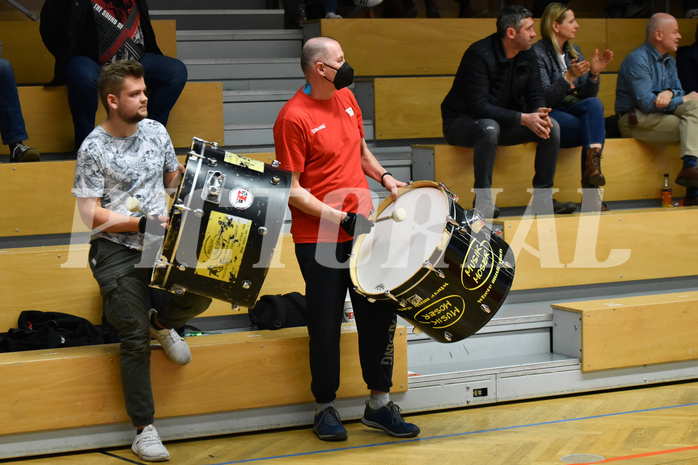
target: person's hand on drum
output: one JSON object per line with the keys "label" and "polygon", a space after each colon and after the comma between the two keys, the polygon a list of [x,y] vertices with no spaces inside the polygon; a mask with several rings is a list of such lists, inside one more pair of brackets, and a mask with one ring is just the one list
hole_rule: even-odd
{"label": "person's hand on drum", "polygon": [[353,237],[363,234],[368,234],[374,225],[366,216],[352,212],[348,212],[340,224],[341,228],[349,235]]}
{"label": "person's hand on drum", "polygon": [[142,216],[139,221],[139,225],[138,226],[139,232],[144,233],[146,232],[153,235],[158,236],[163,236],[166,234],[169,223],[169,217],[163,216],[151,217]]}
{"label": "person's hand on drum", "polygon": [[386,190],[389,191],[393,200],[397,200],[398,196],[398,188],[401,187],[406,186],[407,184],[394,178],[391,173],[387,172],[383,174],[381,179],[381,183]]}

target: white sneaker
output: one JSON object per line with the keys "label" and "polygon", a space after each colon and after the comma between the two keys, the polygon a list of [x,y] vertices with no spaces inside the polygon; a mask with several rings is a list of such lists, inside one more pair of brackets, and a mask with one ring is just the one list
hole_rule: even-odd
{"label": "white sneaker", "polygon": [[191,360],[191,352],[185,340],[173,329],[167,329],[157,330],[150,324],[150,331],[151,337],[157,340],[162,347],[165,353],[170,360],[176,364],[181,365],[187,365]]}
{"label": "white sneaker", "polygon": [[131,449],[133,453],[143,460],[148,461],[166,461],[170,460],[170,454],[164,446],[154,426],[152,425],[147,425],[140,434],[136,435]]}
{"label": "white sneaker", "polygon": [[328,19],[342,19],[342,16],[336,13],[332,12],[327,12],[325,18]]}

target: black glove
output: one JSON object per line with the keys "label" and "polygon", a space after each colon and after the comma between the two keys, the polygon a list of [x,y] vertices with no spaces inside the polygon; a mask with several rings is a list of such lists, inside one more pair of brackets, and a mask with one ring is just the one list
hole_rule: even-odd
{"label": "black glove", "polygon": [[141,234],[147,232],[156,236],[164,236],[167,232],[165,228],[161,224],[161,223],[157,217],[150,219],[144,216],[142,216],[139,221],[138,229]]}
{"label": "black glove", "polygon": [[368,218],[363,215],[349,212],[339,225],[347,232],[347,234],[353,237],[359,235],[368,233],[374,225]]}

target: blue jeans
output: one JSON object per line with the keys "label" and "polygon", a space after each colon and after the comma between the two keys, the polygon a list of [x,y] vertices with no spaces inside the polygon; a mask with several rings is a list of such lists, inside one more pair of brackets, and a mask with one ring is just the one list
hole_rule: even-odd
{"label": "blue jeans", "polygon": [[[75,55],[69,59],[66,68],[65,81],[68,88],[68,99],[74,125],[75,135],[75,150],[79,148],[82,142],[95,127],[95,116],[98,106],[98,80],[101,70],[101,66],[93,60],[85,56]],[[145,71],[145,84],[149,90],[148,99],[148,117],[166,125],[171,111],[184,87],[188,76],[186,66],[179,60],[161,55],[146,53],[140,61]]]}
{"label": "blue jeans", "polygon": [[551,110],[550,116],[556,120],[560,126],[560,148],[568,148],[580,146],[586,149],[592,144],[599,144],[603,145],[605,141],[605,124],[603,104],[598,98],[592,97],[580,101],[563,110],[559,109],[555,109]]}
{"label": "blue jeans", "polygon": [[0,57],[0,133],[3,144],[7,145],[24,141],[28,138],[22,113],[13,69],[9,61]]}

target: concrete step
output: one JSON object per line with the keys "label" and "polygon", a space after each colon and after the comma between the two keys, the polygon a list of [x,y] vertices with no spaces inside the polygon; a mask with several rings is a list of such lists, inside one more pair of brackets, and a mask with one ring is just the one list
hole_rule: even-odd
{"label": "concrete step", "polygon": [[301,30],[186,30],[177,32],[177,40],[178,58],[182,60],[197,59],[276,58],[295,58],[298,62],[301,52],[303,36]]}
{"label": "concrete step", "polygon": [[194,81],[223,81],[223,90],[248,90],[277,88],[286,89],[298,89],[304,82],[298,58],[248,58],[234,59],[197,59],[183,60],[187,67],[189,75],[187,80]]}
{"label": "concrete step", "polygon": [[[269,124],[225,124],[224,129],[224,142],[226,146],[251,147],[255,147],[255,151],[264,151],[263,147],[273,147],[274,143],[273,136],[273,123]],[[364,129],[367,136],[366,141],[372,140],[373,136],[373,125],[372,121],[364,121]]]}
{"label": "concrete step", "polygon": [[231,30],[254,29],[284,29],[284,10],[235,9],[184,9],[150,10],[151,19],[171,19],[176,20],[178,30]]}
{"label": "concrete step", "polygon": [[277,117],[279,112],[283,106],[293,95],[295,91],[272,90],[268,91],[261,90],[251,91],[224,91],[223,98],[224,118],[225,124],[273,124]]}

